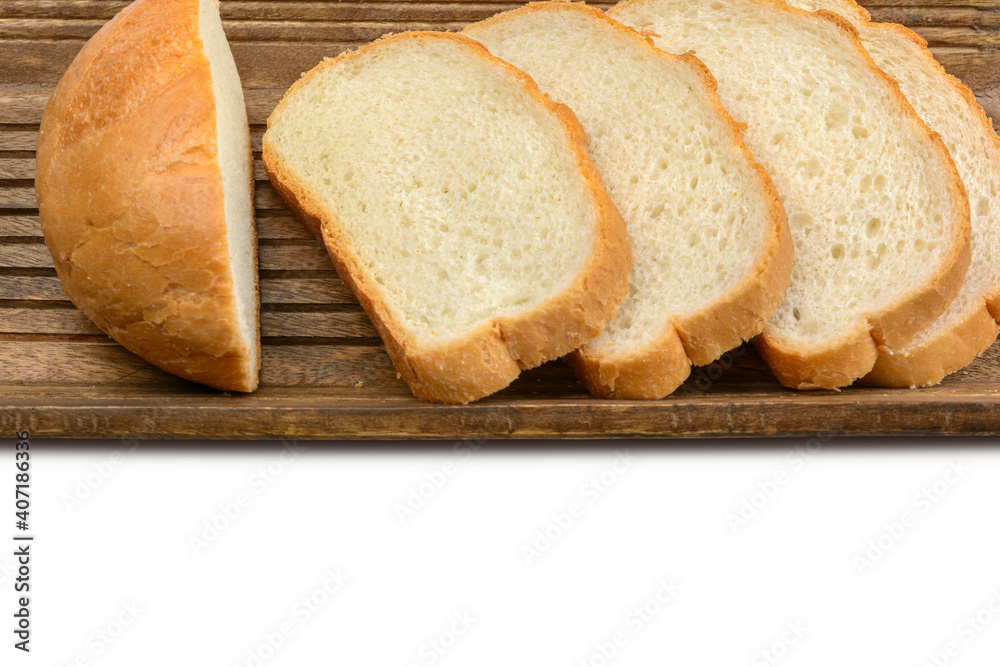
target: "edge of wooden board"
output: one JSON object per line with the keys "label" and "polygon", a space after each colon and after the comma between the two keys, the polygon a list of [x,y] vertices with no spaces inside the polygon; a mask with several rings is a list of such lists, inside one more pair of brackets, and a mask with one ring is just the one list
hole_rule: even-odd
{"label": "edge of wooden board", "polygon": [[654,402],[553,399],[488,400],[467,406],[423,404],[408,396],[370,397],[339,392],[289,395],[274,394],[261,401],[252,396],[231,397],[219,402],[191,399],[166,404],[162,398],[118,395],[102,402],[61,397],[16,397],[0,394],[0,432],[11,434],[27,429],[35,438],[102,439],[132,438],[147,439],[265,440],[270,439],[373,440],[416,439],[542,439],[553,438],[580,439],[778,437],[807,437],[820,435],[891,436],[1000,435],[1000,395],[967,390],[927,394],[909,391],[805,396],[791,400],[783,394],[707,397]]}

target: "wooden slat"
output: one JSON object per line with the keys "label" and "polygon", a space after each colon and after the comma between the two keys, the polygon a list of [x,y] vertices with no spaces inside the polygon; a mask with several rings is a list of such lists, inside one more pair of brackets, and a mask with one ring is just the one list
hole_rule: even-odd
{"label": "wooden slat", "polygon": [[0,308],[0,333],[32,333],[55,334],[88,335],[103,335],[100,329],[95,325],[80,311],[72,308]]}
{"label": "wooden slat", "polygon": [[36,300],[69,301],[57,277],[45,276],[15,276],[5,275],[0,277],[0,299],[7,300]]}
{"label": "wooden slat", "polygon": [[14,244],[0,244],[0,268],[22,267],[33,268],[52,268],[53,264],[51,256],[43,243]]}
{"label": "wooden slat", "polygon": [[1000,25],[1000,16],[996,12],[970,6],[961,6],[929,10],[925,7],[898,7],[871,7],[870,12],[873,21],[898,23],[913,28],[917,26],[954,26],[963,27],[974,26],[978,28],[995,28]]}
{"label": "wooden slat", "polygon": [[396,377],[396,373],[387,354],[381,346],[372,347],[360,346],[265,346],[260,382],[269,386],[350,387],[362,386],[373,387],[389,385],[405,387],[404,383]]}
{"label": "wooden slat", "polygon": [[[313,239],[312,235],[299,220],[287,211],[259,215],[257,219],[257,230],[259,239]],[[2,225],[2,219],[0,219],[0,225]]]}
{"label": "wooden slat", "polygon": [[270,183],[271,182],[258,180],[255,184],[255,207],[259,210],[285,210],[286,208],[280,197],[274,190]]}
{"label": "wooden slat", "polygon": [[872,0],[866,0],[860,3],[870,11],[874,8],[889,7],[908,7],[921,8],[931,13],[939,11],[941,8],[972,7],[988,10],[997,8],[995,0]]}
{"label": "wooden slat", "polygon": [[34,195],[33,183],[29,183],[24,185],[12,185],[8,182],[0,182],[0,208],[13,209],[33,209],[37,208],[37,202]]}
{"label": "wooden slat", "polygon": [[1000,34],[994,30],[981,29],[970,27],[938,27],[910,26],[915,32],[919,34],[932,46],[968,47],[982,49],[995,50],[1000,44]]}
{"label": "wooden slat", "polygon": [[[11,341],[0,342],[0,384],[87,385],[139,385],[169,381],[174,385],[173,378],[113,342],[69,342]],[[395,385],[401,384],[382,346],[280,345],[264,346],[261,382],[268,386],[353,387],[359,383],[370,387],[388,384]]]}
{"label": "wooden slat", "polygon": [[331,270],[329,277],[314,278],[261,279],[260,286],[262,303],[269,304],[357,304],[356,300]]}
{"label": "wooden slat", "polygon": [[4,158],[0,153],[0,179],[34,179],[35,163],[35,158]]}
{"label": "wooden slat", "polygon": [[0,237],[41,237],[42,235],[39,219],[37,215],[0,215]]}
{"label": "wooden slat", "polygon": [[311,240],[301,242],[309,245],[297,245],[279,246],[261,245],[259,249],[259,265],[262,270],[332,270],[332,263],[325,249],[317,241]]}
{"label": "wooden slat", "polygon": [[27,83],[0,81],[0,123],[7,124],[29,124],[38,126],[45,106],[55,84],[43,83]]}
{"label": "wooden slat", "polygon": [[377,338],[378,334],[366,315],[358,310],[347,312],[262,312],[261,317],[261,335],[266,338],[270,337],[281,338]]}
{"label": "wooden slat", "polygon": [[34,152],[37,145],[38,133],[34,130],[29,131],[21,130],[16,130],[6,131],[0,130],[0,151],[29,151]]}
{"label": "wooden slat", "polygon": [[683,435],[705,437],[760,435],[804,438],[849,432],[862,435],[996,434],[1000,429],[995,415],[1000,408],[1000,397],[975,391],[955,392],[875,392],[866,390],[830,395],[787,391],[694,399],[680,398],[653,403],[588,400],[582,392],[546,399],[522,397],[529,378],[521,378],[510,388],[471,406],[421,405],[400,387],[355,387],[302,393],[268,387],[251,396],[218,396],[201,389],[145,397],[138,392],[107,393],[86,400],[70,392],[41,399],[19,393],[18,388],[0,388],[0,398],[12,408],[0,413],[0,428],[6,432],[27,429],[36,437],[106,437],[110,433],[148,438],[169,432],[173,438],[345,438],[349,439],[506,437],[511,439],[561,436],[570,438],[619,437],[643,438]]}
{"label": "wooden slat", "polygon": [[0,345],[0,384],[51,384],[65,386],[79,384],[93,385],[98,384],[138,385],[157,383],[175,384],[173,377],[157,369],[114,343],[29,342],[3,341]]}
{"label": "wooden slat", "polygon": [[0,0],[0,15],[9,18],[87,18],[108,20],[129,4],[128,0],[96,0],[85,2],[68,2],[57,0]]}

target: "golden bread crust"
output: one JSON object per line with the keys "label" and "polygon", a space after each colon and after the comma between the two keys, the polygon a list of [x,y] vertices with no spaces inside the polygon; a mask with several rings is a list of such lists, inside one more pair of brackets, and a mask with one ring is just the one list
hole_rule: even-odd
{"label": "golden bread crust", "polygon": [[976,307],[967,311],[963,317],[951,326],[938,332],[934,336],[892,353],[881,347],[875,367],[860,382],[865,385],[887,387],[926,387],[938,384],[944,377],[965,367],[992,345],[1000,331],[1000,325],[990,312],[981,298]]}

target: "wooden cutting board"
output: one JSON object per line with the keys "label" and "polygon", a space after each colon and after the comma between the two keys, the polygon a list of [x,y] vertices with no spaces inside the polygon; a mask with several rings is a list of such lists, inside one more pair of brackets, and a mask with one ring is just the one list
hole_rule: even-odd
{"label": "wooden cutting board", "polygon": [[[282,205],[256,161],[264,356],[261,389],[251,395],[231,395],[190,384],[161,372],[108,339],[66,299],[42,239],[32,181],[38,125],[49,94],[83,43],[128,2],[117,0],[0,0],[0,438],[28,429],[35,437],[282,438],[642,437],[803,436],[834,433],[895,435],[1000,433],[1000,345],[938,387],[920,390],[888,390],[854,387],[838,392],[797,392],[780,387],[749,345],[696,372],[676,394],[659,402],[618,402],[593,399],[559,361],[527,373],[506,390],[468,407],[418,403],[397,376],[368,318],[338,280],[324,251]],[[255,150],[259,151],[266,118],[289,85],[319,61],[388,33],[413,29],[452,30],[512,7],[516,3],[286,0],[256,1],[222,0],[224,23],[246,90]],[[990,116],[1000,119],[1000,5],[997,0],[880,0],[868,6],[875,20],[904,23],[923,35],[944,67],[970,85]]]}

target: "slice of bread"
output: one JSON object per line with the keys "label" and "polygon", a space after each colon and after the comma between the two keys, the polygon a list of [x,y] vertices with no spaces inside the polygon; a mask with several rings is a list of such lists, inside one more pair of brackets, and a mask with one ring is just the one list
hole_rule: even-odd
{"label": "slice of bread", "polygon": [[390,36],[317,66],[292,87],[270,117],[264,140],[264,163],[276,189],[310,229],[319,230],[339,273],[373,320],[401,377],[421,400],[465,403],[503,389],[523,370],[565,354],[597,335],[615,314],[627,292],[630,255],[623,222],[586,151],[586,137],[571,111],[546,99],[527,75],[493,56],[470,38],[447,33],[419,32]]}
{"label": "slice of bread", "polygon": [[719,98],[737,121],[747,124],[746,143],[772,176],[786,209],[796,250],[790,288],[756,344],[780,382],[796,388],[838,388],[871,372],[880,348],[901,350],[943,313],[959,291],[969,263],[969,204],[952,160],[940,139],[928,130],[899,91],[897,84],[874,65],[851,26],[835,14],[806,12],[776,0],[629,0],[609,10],[611,16],[633,27],[654,31],[657,45],[674,53],[693,49],[719,81]]}
{"label": "slice of bread", "polygon": [[714,94],[715,83],[703,65],[692,56],[675,56],[656,49],[648,38],[607,17],[602,11],[573,2],[534,3],[470,26],[463,33],[483,43],[492,53],[530,74],[549,97],[572,108],[587,133],[591,155],[625,220],[634,257],[629,293],[614,322],[566,360],[592,393],[602,398],[658,399],[675,390],[689,374],[692,363],[703,366],[761,331],[782,298],[792,268],[791,240],[781,205],[770,179],[745,148],[738,129]]}
{"label": "slice of bread", "polygon": [[972,218],[972,262],[961,291],[944,315],[907,345],[892,352],[881,350],[874,368],[862,381],[867,384],[882,386],[931,386],[970,363],[993,343],[1000,331],[1000,183],[1000,141],[991,122],[969,88],[946,72],[935,59],[920,36],[898,24],[872,23],[867,12],[851,0],[792,0],[790,4],[809,10],[825,9],[837,13],[851,22],[858,31],[864,46],[877,64],[898,82],[903,93],[929,127],[940,135],[955,162],[969,198]]}
{"label": "slice of bread", "polygon": [[70,299],[104,331],[135,354],[178,376],[224,390],[251,391],[258,385],[260,354],[256,240],[253,212],[253,170],[249,130],[239,77],[222,28],[216,0],[136,0],[100,30],[77,55],[49,102],[41,124],[37,157],[36,190],[43,232],[61,282]]}

